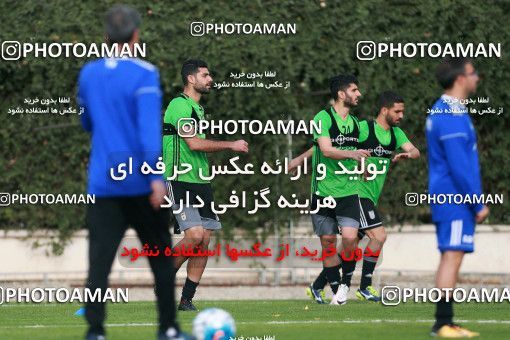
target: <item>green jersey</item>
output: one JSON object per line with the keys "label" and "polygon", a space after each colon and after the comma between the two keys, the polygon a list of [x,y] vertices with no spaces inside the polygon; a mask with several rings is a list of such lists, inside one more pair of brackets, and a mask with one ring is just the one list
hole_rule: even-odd
{"label": "green jersey", "polygon": [[[337,198],[358,194],[358,181],[351,179],[352,175],[346,174],[335,174],[335,171],[341,171],[340,162],[348,170],[353,170],[357,164],[356,160],[350,159],[337,160],[325,157],[321,151],[317,141],[318,137],[325,137],[330,138],[333,146],[340,150],[356,150],[358,147],[359,131],[359,121],[354,117],[349,114],[344,119],[332,108],[321,111],[315,115],[314,120],[317,124],[321,124],[321,129],[320,133],[314,132],[314,145],[312,161],[313,166],[311,190],[313,194],[324,197],[329,196]],[[324,164],[325,168],[325,177],[319,181],[321,174],[317,170],[318,164]]]}
{"label": "green jersey", "polygon": [[[183,174],[178,174],[172,180],[191,183],[209,183],[210,181],[199,178],[199,171],[205,176],[209,176],[209,166],[207,156],[205,152],[191,150],[185,141],[177,132],[180,126],[184,127],[184,122],[188,119],[188,123],[193,118],[198,125],[199,120],[203,120],[205,115],[203,107],[184,94],[173,99],[169,104],[164,115],[163,160],[165,164],[165,178],[174,177],[174,166],[179,172],[189,168],[182,165],[187,164],[191,165],[191,170]],[[205,134],[196,133],[197,138],[205,139]],[[180,122],[181,118],[186,120]]]}
{"label": "green jersey", "polygon": [[365,159],[365,170],[371,164],[375,164],[377,171],[381,171],[381,174],[377,174],[375,178],[371,180],[361,179],[359,183],[359,196],[362,198],[369,198],[376,206],[382,191],[391,162],[391,158],[393,151],[397,150],[405,143],[409,141],[404,132],[398,127],[394,127],[388,130],[386,130],[374,121],[361,121],[360,124],[359,148],[367,150],[371,152],[371,157]]}

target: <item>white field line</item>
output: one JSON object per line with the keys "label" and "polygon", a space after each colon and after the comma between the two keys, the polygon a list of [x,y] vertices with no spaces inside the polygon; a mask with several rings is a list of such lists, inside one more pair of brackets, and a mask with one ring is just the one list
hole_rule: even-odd
{"label": "white field line", "polygon": [[[301,321],[293,320],[267,321],[246,321],[236,322],[237,325],[250,325],[259,324],[284,325],[291,324],[295,325],[304,324],[355,324],[382,323],[402,324],[425,323],[429,324],[435,321],[431,319],[406,320],[398,319],[351,320],[347,319],[348,320],[305,320]],[[11,328],[68,328],[85,327],[86,325],[71,324],[67,325],[63,324],[61,325],[30,325],[8,326],[0,326],[0,329]],[[110,324],[106,324],[106,327],[148,327],[157,326],[157,323],[114,323]],[[510,324],[510,320],[456,320],[456,322],[463,323],[488,324]],[[186,322],[183,324],[189,324],[192,322]]]}

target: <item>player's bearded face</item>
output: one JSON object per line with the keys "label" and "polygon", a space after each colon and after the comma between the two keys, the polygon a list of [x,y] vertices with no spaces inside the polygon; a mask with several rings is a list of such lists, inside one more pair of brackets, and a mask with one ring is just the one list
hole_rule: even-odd
{"label": "player's bearded face", "polygon": [[387,124],[393,127],[398,126],[403,118],[404,112],[404,103],[394,103],[392,107],[388,109],[386,116],[386,120]]}
{"label": "player's bearded face", "polygon": [[344,105],[348,107],[352,107],[357,106],[358,102],[358,98],[362,95],[361,94],[358,88],[355,84],[352,84],[344,91],[343,92],[345,96],[344,100]]}
{"label": "player's bearded face", "polygon": [[201,94],[205,94],[209,93],[211,88],[213,84],[213,80],[207,68],[200,68],[196,75],[195,76],[195,83],[193,87],[197,92]]}

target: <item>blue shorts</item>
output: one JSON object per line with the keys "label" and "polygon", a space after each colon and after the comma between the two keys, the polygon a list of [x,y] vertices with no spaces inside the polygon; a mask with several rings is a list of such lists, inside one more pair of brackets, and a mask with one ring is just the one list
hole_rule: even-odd
{"label": "blue shorts", "polygon": [[475,223],[474,219],[457,219],[459,220],[444,221],[436,222],[436,232],[438,243],[438,249],[442,252],[450,250],[459,251],[463,251],[467,253],[470,253],[474,251],[474,241]]}

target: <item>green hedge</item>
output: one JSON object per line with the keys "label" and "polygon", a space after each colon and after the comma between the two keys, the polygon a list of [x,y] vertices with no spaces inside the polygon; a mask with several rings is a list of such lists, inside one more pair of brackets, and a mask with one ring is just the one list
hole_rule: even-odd
{"label": "green hedge", "polygon": [[[437,59],[378,59],[371,61],[358,61],[355,56],[356,42],[362,40],[406,42],[501,42],[504,56],[500,59],[478,59],[475,64],[483,77],[477,95],[490,97],[492,106],[504,106],[508,101],[510,65],[508,61],[510,3],[501,1],[285,1],[209,1],[190,0],[177,2],[147,1],[144,5],[130,1],[143,15],[142,38],[148,47],[148,60],[159,67],[166,106],[170,99],[180,91],[180,65],[188,57],[200,57],[209,63],[216,81],[228,80],[230,72],[275,70],[278,79],[291,81],[291,90],[239,89],[223,89],[209,95],[204,104],[211,119],[285,119],[289,114],[295,119],[309,119],[328,103],[328,77],[341,72],[353,72],[359,76],[363,98],[355,112],[362,118],[374,117],[376,95],[384,89],[396,89],[406,98],[406,118],[402,125],[409,138],[422,152],[421,160],[404,162],[390,172],[380,207],[388,224],[431,222],[428,207],[410,208],[403,204],[405,192],[424,192],[427,187],[427,169],[424,124],[427,109],[441,93],[433,75]],[[23,104],[23,98],[68,96],[74,99],[78,72],[86,60],[69,58],[30,58],[20,61],[2,61],[0,66],[1,156],[1,192],[43,193],[50,192],[80,193],[85,191],[89,143],[89,136],[80,129],[78,116],[51,117],[45,116],[8,116],[7,109]],[[0,13],[0,40],[17,40],[23,42],[102,42],[102,13],[115,2],[26,1],[22,2],[8,1]],[[509,112],[499,116],[473,117],[478,133],[484,192],[509,194]],[[58,230],[59,236],[52,245],[54,252],[59,253],[72,232],[84,226],[84,206],[12,206],[0,209],[0,227],[33,230],[43,228]],[[297,23],[297,34],[286,36],[217,36],[191,37],[188,25],[194,21],[214,22]],[[309,177],[293,183],[282,177],[242,177],[227,176],[215,179],[216,198],[225,200],[231,190],[253,190],[267,187],[285,194],[296,192],[304,199],[309,195]],[[222,218],[227,232],[236,227],[250,229],[266,226],[271,233],[274,226],[286,227],[290,212],[273,209],[249,217],[244,210],[233,211]],[[250,144],[250,154],[240,159],[258,164],[287,155],[287,137],[266,136],[244,136]],[[510,223],[509,206],[507,202],[502,206],[493,206],[490,223]],[[295,155],[305,149],[307,136],[294,136],[292,150]],[[213,164],[224,162],[233,154],[223,153],[210,156]]]}

